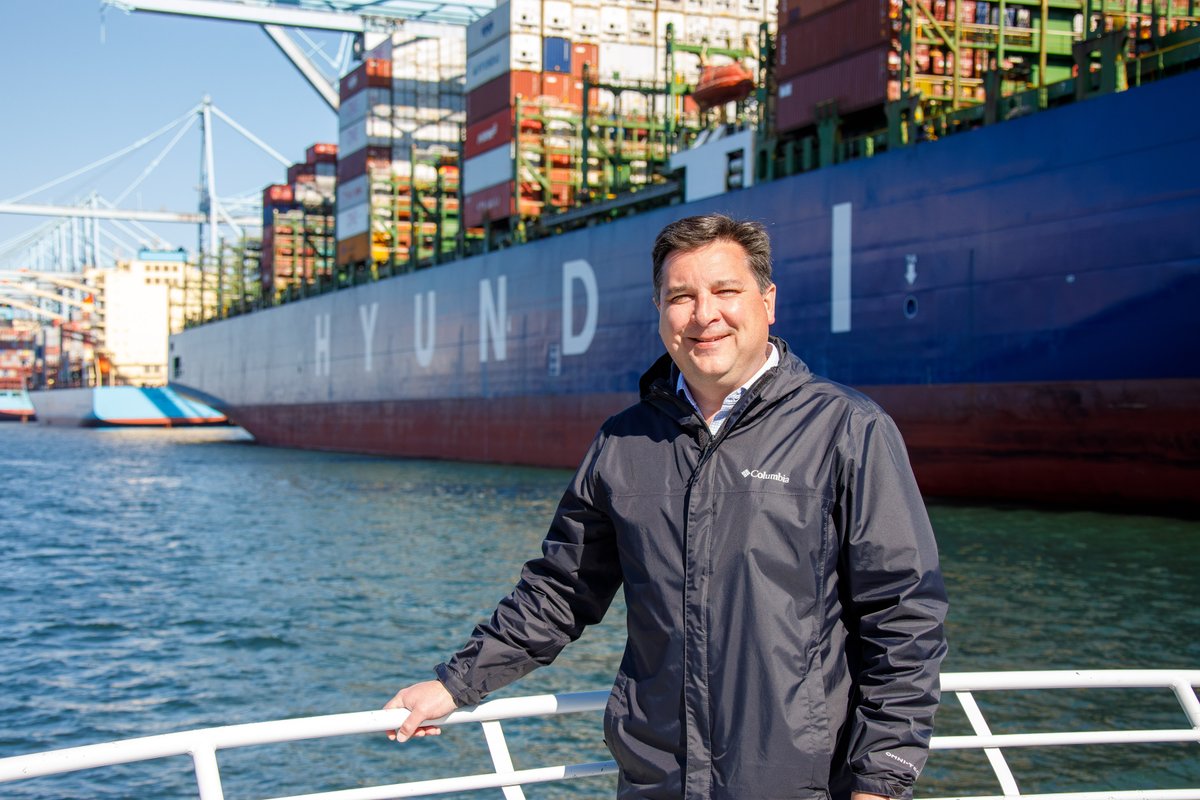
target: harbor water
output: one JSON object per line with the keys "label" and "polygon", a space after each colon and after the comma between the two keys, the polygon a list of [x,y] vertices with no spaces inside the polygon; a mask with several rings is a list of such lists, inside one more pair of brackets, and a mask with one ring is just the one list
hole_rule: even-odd
{"label": "harbor water", "polygon": [[[568,472],[283,450],[258,447],[241,430],[86,430],[10,424],[0,432],[0,757],[191,728],[378,708],[403,684],[432,677],[431,668],[456,648],[509,587],[540,541]],[[946,669],[955,671],[1079,668],[1200,668],[1200,523],[1169,518],[936,504],[930,506],[952,603]],[[378,734],[219,754],[227,799],[262,798],[490,770],[478,726],[460,726],[437,737],[397,746]],[[1200,747],[1178,744],[1009,752],[1022,791],[1200,787]],[[1075,692],[1053,698],[1035,692],[982,703],[996,731],[1186,726],[1168,693]],[[168,798],[196,796],[189,759],[174,759],[0,785],[0,798]],[[623,639],[623,610],[618,602],[603,623],[566,650],[558,662],[505,691],[506,695],[608,688],[618,665]],[[519,722],[509,726],[517,768],[606,759],[598,714],[560,720]],[[918,788],[917,797],[1000,792],[981,755],[935,753]],[[530,797],[611,798],[612,779],[527,788]],[[960,707],[949,698],[939,714],[939,734],[969,733]]]}

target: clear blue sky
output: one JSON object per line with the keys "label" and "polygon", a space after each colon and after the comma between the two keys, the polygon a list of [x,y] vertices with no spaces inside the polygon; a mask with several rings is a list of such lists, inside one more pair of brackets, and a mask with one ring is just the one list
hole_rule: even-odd
{"label": "clear blue sky", "polygon": [[[0,5],[0,63],[5,78],[0,83],[0,202],[116,151],[185,114],[208,93],[219,108],[291,160],[302,160],[305,148],[315,141],[336,141],[336,117],[256,25],[140,13],[127,14],[108,7],[102,17],[98,0],[1,0]],[[201,138],[196,125],[138,191],[122,207],[194,211],[197,206]],[[215,126],[218,195],[231,196],[284,180],[284,168],[240,137],[233,129],[218,120]],[[93,175],[72,181],[24,202],[63,203],[93,187],[110,198],[130,185],[168,141],[169,135]],[[46,221],[43,217],[0,215],[0,245]],[[191,250],[197,242],[195,226],[152,225],[161,235]],[[336,37],[322,39],[336,49]]]}

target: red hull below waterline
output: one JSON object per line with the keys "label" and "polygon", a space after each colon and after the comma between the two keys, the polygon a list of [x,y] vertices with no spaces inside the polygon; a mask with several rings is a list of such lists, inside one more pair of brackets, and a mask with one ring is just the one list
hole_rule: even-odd
{"label": "red hull below waterline", "polygon": [[[895,418],[904,435],[919,483],[927,497],[1029,501],[1055,505],[1137,509],[1141,513],[1195,508],[1200,477],[1200,422],[1190,410],[1200,393],[1200,380],[1168,380],[1025,384],[979,384],[863,387]],[[627,393],[591,395],[241,407],[225,412],[265,445],[410,457],[575,468],[602,420],[636,399]]]}

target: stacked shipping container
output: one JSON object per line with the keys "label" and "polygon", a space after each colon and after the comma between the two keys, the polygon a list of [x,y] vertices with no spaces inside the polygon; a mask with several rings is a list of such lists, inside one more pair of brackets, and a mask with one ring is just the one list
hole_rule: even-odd
{"label": "stacked shipping container", "polygon": [[35,358],[35,341],[38,327],[33,323],[21,320],[0,322],[0,390],[18,390],[26,388],[31,385]]}
{"label": "stacked shipping container", "polygon": [[[510,221],[515,215],[534,216],[549,202],[553,206],[571,206],[579,182],[584,71],[592,83],[665,87],[667,66],[666,31],[671,24],[676,41],[688,44],[754,49],[761,23],[774,21],[775,8],[762,0],[623,0],[605,3],[595,0],[509,0],[467,28],[466,112],[467,130],[463,163],[464,223],[473,226]],[[666,113],[665,98],[655,106],[649,94],[596,88],[587,97],[590,115],[618,117],[626,124]],[[700,76],[698,55],[676,52],[674,62],[676,79],[693,85]],[[536,165],[539,175],[517,174],[517,149]],[[525,121],[514,138],[514,123],[519,115]]]}
{"label": "stacked shipping container", "polygon": [[900,66],[901,0],[781,0],[778,11],[778,30],[776,52],[776,79],[777,87],[776,128],[786,133],[815,123],[818,104],[834,100],[841,114],[881,105],[900,96]]}
{"label": "stacked shipping container", "polygon": [[1120,0],[1008,0],[1003,4],[989,0],[935,0],[919,3],[908,0],[781,0],[778,16],[776,71],[778,94],[775,129],[782,134],[803,129],[817,121],[819,105],[834,100],[839,116],[874,108],[907,94],[951,109],[984,102],[984,73],[996,69],[1003,79],[1002,90],[1013,91],[1068,78],[1076,68],[1072,46],[1085,36],[1085,13],[1093,13],[1086,32],[1126,27],[1134,38],[1161,36],[1194,20],[1195,0],[1156,0],[1133,5]]}
{"label": "stacked shipping container", "polygon": [[334,250],[333,228],[334,224],[333,209],[336,185],[336,166],[338,146],[330,143],[317,143],[307,148],[305,161],[292,165],[287,172],[287,182],[266,187],[263,194],[263,229],[260,274],[264,298],[271,298],[290,284],[309,284],[331,276]]}
{"label": "stacked shipping container", "polygon": [[[342,79],[340,88],[337,214],[337,260],[340,265],[406,261],[410,256],[414,226],[414,189],[423,188],[430,192],[454,193],[457,189],[456,155],[461,142],[464,108],[465,32],[462,27],[409,25],[369,53],[360,66]],[[450,197],[438,205],[452,218],[457,211],[456,203]]]}

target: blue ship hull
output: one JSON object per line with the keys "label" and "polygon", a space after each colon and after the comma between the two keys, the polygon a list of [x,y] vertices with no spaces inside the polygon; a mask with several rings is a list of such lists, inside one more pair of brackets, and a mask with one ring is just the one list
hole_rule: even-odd
{"label": "blue ship hull", "polygon": [[228,423],[225,416],[204,404],[181,396],[169,387],[104,386],[91,388],[72,388],[36,391],[29,394],[40,422],[47,425],[93,427],[177,427]]}
{"label": "blue ship hull", "polygon": [[638,376],[662,351],[649,285],[649,246],[664,223],[688,214],[716,211],[763,220],[771,230],[779,291],[776,332],[817,372],[867,391],[891,413],[905,435],[920,483],[928,495],[1073,503],[1196,507],[1200,472],[1200,258],[1200,72],[947,138],[558,236],[190,330],[172,339],[173,386],[202,398],[267,444],[572,467],[603,417],[634,401]]}

